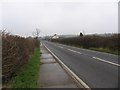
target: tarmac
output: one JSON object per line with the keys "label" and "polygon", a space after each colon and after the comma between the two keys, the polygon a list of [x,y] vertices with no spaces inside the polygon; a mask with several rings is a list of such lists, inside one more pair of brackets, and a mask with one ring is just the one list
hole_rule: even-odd
{"label": "tarmac", "polygon": [[41,57],[40,62],[41,64],[39,74],[39,81],[38,79],[39,88],[78,88],[74,81],[72,79],[64,70],[59,64],[53,57],[46,49],[42,44],[40,47]]}

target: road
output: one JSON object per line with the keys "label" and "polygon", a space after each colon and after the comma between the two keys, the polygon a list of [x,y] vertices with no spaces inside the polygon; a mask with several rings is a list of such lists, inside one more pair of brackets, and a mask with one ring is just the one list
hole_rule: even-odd
{"label": "road", "polygon": [[42,43],[50,49],[61,61],[65,64],[80,78],[91,88],[118,88],[118,68],[120,65],[118,63],[118,56],[116,55],[109,54],[95,51],[84,49],[74,47],[61,44],[48,42],[49,41],[42,41]]}

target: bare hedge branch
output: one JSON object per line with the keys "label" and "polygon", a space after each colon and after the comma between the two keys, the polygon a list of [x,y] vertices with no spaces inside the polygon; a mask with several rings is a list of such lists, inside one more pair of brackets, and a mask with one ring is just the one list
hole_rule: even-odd
{"label": "bare hedge branch", "polygon": [[5,33],[5,32],[6,31],[2,32],[2,78],[3,83],[7,81],[18,71],[19,71],[24,64],[27,63],[30,56],[33,52],[35,48],[35,47],[39,47],[39,43],[38,40],[34,39],[30,37],[29,38],[25,38],[17,36],[11,35],[9,33]]}

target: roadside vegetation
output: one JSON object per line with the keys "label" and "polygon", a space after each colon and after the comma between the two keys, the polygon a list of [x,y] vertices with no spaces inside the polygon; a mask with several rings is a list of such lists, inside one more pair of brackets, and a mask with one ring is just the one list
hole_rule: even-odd
{"label": "roadside vegetation", "polygon": [[119,54],[120,56],[120,49],[119,47],[120,43],[119,38],[120,40],[120,34],[111,34],[110,36],[106,36],[94,35],[77,36],[76,37],[66,38],[53,39],[50,41],[55,42],[56,42],[68,45],[70,45],[82,48],[94,50],[99,51],[110,53],[118,55]]}
{"label": "roadside vegetation", "polygon": [[36,80],[38,76],[39,62],[40,58],[39,41],[37,39],[30,37],[26,37],[28,38],[12,35],[11,34],[4,32],[2,32],[2,77],[3,89],[5,85],[5,89],[8,83],[8,86],[18,88],[16,87],[22,88],[26,87],[27,88],[36,87],[36,84],[37,80]]}
{"label": "roadside vegetation", "polygon": [[20,72],[17,73],[17,76],[16,76],[12,79],[10,84],[11,86],[11,88],[38,88],[38,87],[37,83],[39,74],[40,62],[40,53],[39,55],[40,51],[38,48],[36,48],[33,54],[30,59],[29,59],[27,64],[25,64],[23,68],[22,68]]}

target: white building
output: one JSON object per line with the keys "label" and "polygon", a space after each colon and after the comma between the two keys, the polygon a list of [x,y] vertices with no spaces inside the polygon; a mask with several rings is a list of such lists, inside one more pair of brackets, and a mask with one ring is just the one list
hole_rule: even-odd
{"label": "white building", "polygon": [[57,39],[60,37],[56,34],[54,34],[50,39],[50,40]]}

